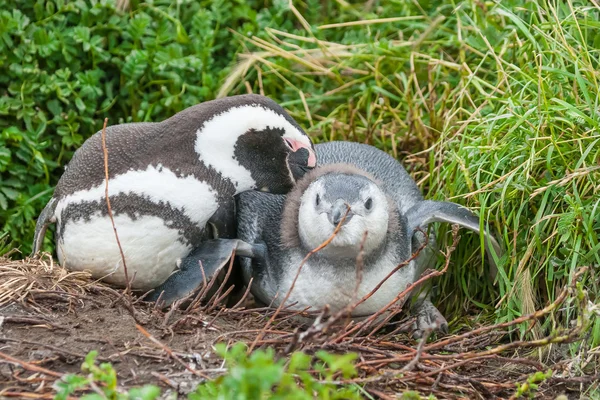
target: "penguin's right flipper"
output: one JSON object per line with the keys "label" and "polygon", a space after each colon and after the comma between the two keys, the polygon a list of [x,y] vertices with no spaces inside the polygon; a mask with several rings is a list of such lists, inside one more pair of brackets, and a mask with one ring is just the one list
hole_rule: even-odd
{"label": "penguin's right flipper", "polygon": [[[418,203],[408,210],[406,216],[408,223],[408,231],[411,235],[419,227],[426,227],[429,223],[436,222],[445,222],[459,225],[480,234],[479,218],[468,209],[455,203],[442,201],[434,201],[426,200]],[[499,259],[504,253],[499,243],[494,236],[486,229],[483,230],[484,240],[484,244],[490,265],[492,274],[495,277],[497,273],[497,266],[492,251]]]}
{"label": "penguin's right flipper", "polygon": [[202,242],[200,246],[195,249],[181,262],[179,270],[170,275],[169,278],[144,299],[147,301],[158,301],[160,296],[160,301],[163,307],[169,306],[176,301],[184,298],[201,288],[205,282],[209,282],[215,275],[224,274],[235,250],[236,255],[252,257],[252,246],[240,240],[234,239],[216,239]]}
{"label": "penguin's right flipper", "polygon": [[31,257],[35,256],[42,247],[45,235],[47,229],[50,224],[56,221],[54,214],[56,207],[56,199],[53,197],[47,204],[42,211],[36,223],[32,248],[32,252],[30,256]]}

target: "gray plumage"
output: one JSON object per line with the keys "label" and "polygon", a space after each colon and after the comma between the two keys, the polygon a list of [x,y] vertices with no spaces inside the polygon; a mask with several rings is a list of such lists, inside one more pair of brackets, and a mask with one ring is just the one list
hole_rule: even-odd
{"label": "gray plumage", "polygon": [[[358,191],[352,187],[357,182],[348,164],[361,170],[353,173],[357,176],[366,176],[390,198],[390,224],[381,249],[365,259],[363,277],[364,288],[358,298],[371,289],[397,265],[404,261],[423,243],[424,236],[412,233],[419,227],[426,228],[429,223],[438,221],[456,223],[475,231],[479,232],[479,219],[469,210],[454,203],[425,201],[416,184],[399,162],[387,154],[371,146],[348,142],[331,142],[315,146],[319,160],[319,168],[306,175],[287,196],[249,192],[238,195],[238,239],[253,246],[252,257],[241,257],[245,282],[253,278],[252,293],[264,302],[278,304],[283,298],[302,259],[312,249],[303,244],[299,234],[301,225],[315,225],[317,221],[298,221],[298,210],[306,199],[302,196],[308,187],[329,173],[331,194],[345,201],[351,201]],[[340,256],[320,256],[317,252],[306,263],[287,304],[296,303],[295,308],[301,309],[307,306],[322,307],[325,302],[334,310],[341,308],[353,300],[350,295],[355,286],[355,253],[347,259]],[[425,269],[434,267],[435,237],[432,233],[428,247],[409,265],[400,269],[374,296],[355,310],[355,317],[375,313],[420,276]],[[430,328],[446,330],[447,322],[426,296],[418,300],[414,310],[418,317],[416,334]],[[493,237],[486,233],[486,242],[500,257],[500,247]],[[345,181],[349,187],[338,186]]]}
{"label": "gray plumage", "polygon": [[[188,295],[202,285],[204,277],[210,279],[212,274],[201,274],[197,265],[211,272],[219,272],[234,252],[239,256],[244,282],[252,280],[251,293],[264,304],[278,305],[285,297],[305,256],[330,236],[337,222],[342,223],[341,229],[330,244],[310,257],[303,266],[286,305],[301,310],[311,307],[317,311],[326,304],[335,312],[360,299],[374,288],[393,270],[419,248],[425,239],[421,233],[414,234],[415,230],[435,221],[457,223],[479,233],[479,220],[471,211],[454,203],[424,200],[416,184],[400,164],[389,155],[371,146],[348,142],[332,142],[315,146],[320,166],[306,175],[287,196],[260,192],[244,192],[237,196],[238,238],[233,240],[220,239],[206,242],[207,251],[198,256],[196,261],[182,268],[186,283],[182,284],[170,279],[159,289],[172,292],[181,289],[179,296]],[[417,279],[425,269],[434,267],[435,237],[432,233],[428,246],[411,262],[397,271],[366,301],[353,310],[353,317],[363,317],[377,312]],[[414,332],[417,337],[426,329],[447,330],[447,322],[426,295],[415,300],[412,310],[418,317]],[[500,247],[491,234],[484,232],[486,247],[500,257]],[[362,248],[364,252],[362,278],[357,287],[356,259]],[[345,221],[341,222],[344,211],[348,213]]]}

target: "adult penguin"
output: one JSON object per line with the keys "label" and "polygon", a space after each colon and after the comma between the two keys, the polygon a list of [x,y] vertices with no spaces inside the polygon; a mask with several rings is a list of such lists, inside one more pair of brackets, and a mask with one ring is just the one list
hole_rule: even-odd
{"label": "adult penguin", "polygon": [[[329,238],[338,224],[342,224],[336,236],[326,247],[308,258],[287,301],[292,309],[321,308],[326,304],[335,312],[360,299],[374,288],[393,270],[424,244],[425,238],[420,232],[433,222],[446,222],[457,224],[479,233],[479,219],[469,210],[455,203],[424,200],[416,184],[398,161],[384,152],[368,145],[349,142],[333,142],[316,145],[320,166],[307,174],[287,196],[246,191],[238,196],[238,239],[204,242],[205,270],[215,271],[226,264],[233,250],[241,259],[244,280],[247,284],[252,278],[251,293],[265,304],[279,305],[291,288],[300,264],[307,254]],[[410,263],[396,272],[368,299],[352,310],[352,316],[362,317],[375,313],[421,276],[424,270],[435,266],[435,235],[431,234],[427,247]],[[416,335],[427,329],[447,330],[447,322],[426,295],[416,300],[413,311],[417,314]],[[191,266],[186,269],[186,280],[168,280],[164,286],[190,293],[204,281],[199,268]],[[501,256],[500,246],[492,235],[484,231],[486,248]],[[357,287],[356,259],[361,251],[364,264],[361,281]],[[496,267],[491,251],[487,253],[492,269]]]}
{"label": "adult penguin", "polygon": [[[298,179],[317,164],[311,139],[283,108],[267,97],[256,95],[241,95],[205,102],[188,108],[161,122],[155,123],[130,123],[111,126],[106,129],[106,148],[108,155],[108,195],[132,290],[149,290],[164,282],[184,259],[206,239],[235,237],[234,196],[244,191],[257,190],[283,194],[290,190]],[[76,152],[56,186],[53,196],[38,218],[34,240],[34,254],[40,249],[48,224],[56,223],[56,246],[59,262],[69,270],[90,270],[92,276],[120,286],[126,285],[123,262],[109,215],[105,195],[106,184],[102,132],[96,132]]]}

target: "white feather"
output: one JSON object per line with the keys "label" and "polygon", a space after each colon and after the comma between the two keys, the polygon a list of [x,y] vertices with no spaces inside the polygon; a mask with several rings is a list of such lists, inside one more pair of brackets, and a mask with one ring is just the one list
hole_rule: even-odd
{"label": "white feather", "polygon": [[[391,245],[389,250],[373,264],[369,266],[369,270],[362,273],[362,280],[355,294],[357,278],[354,265],[337,265],[333,268],[326,266],[319,262],[309,259],[303,267],[286,304],[297,303],[289,308],[296,310],[311,307],[310,311],[320,311],[327,304],[332,312],[336,312],[351,304],[358,301],[373,290],[400,262],[395,255],[395,250]],[[414,280],[415,268],[413,261],[392,275],[372,296],[353,311],[352,316],[362,316],[375,313],[383,308],[407,287]],[[294,251],[290,258],[291,267],[286,269],[279,286],[279,294],[274,303],[275,307],[279,305],[289,290],[303,257],[298,251]],[[408,294],[397,304],[401,305],[408,298]],[[269,293],[272,297],[275,293]]]}
{"label": "white feather", "polygon": [[[67,205],[91,201],[105,201],[105,182],[88,190],[82,190],[65,197],[58,202],[54,215],[57,219],[59,224],[66,223],[63,236],[58,238],[57,251],[61,264],[71,270],[89,270],[95,278],[107,277],[105,281],[120,285],[126,285],[121,259],[112,225],[108,216],[101,216],[100,211],[88,221],[82,219],[61,221],[62,212]],[[186,257],[192,248],[179,242],[180,234],[178,230],[167,228],[164,220],[156,216],[144,216],[136,212],[136,221],[125,215],[114,215],[118,235],[125,254],[130,279],[135,276],[132,287],[144,290],[152,288],[163,282],[176,267],[176,259]],[[218,208],[218,204],[215,192],[207,183],[199,181],[192,176],[178,177],[168,168],[148,166],[147,170],[129,171],[109,180],[109,196],[121,194],[135,194],[146,198],[155,203],[164,202],[184,213],[193,223],[202,228]]]}
{"label": "white feather", "polygon": [[[351,205],[356,212],[352,219],[344,225],[331,242],[319,252],[326,258],[309,258],[298,277],[287,304],[298,303],[291,308],[298,310],[310,307],[314,311],[319,311],[327,304],[332,312],[336,312],[359,300],[372,291],[401,261],[398,256],[397,244],[389,241],[385,246],[384,253],[362,271],[362,277],[357,290],[357,276],[355,259],[362,247],[366,255],[381,247],[386,240],[389,217],[387,198],[377,185],[371,184],[361,189],[358,202]],[[316,248],[331,236],[335,228],[323,211],[332,206],[325,200],[326,183],[319,179],[309,186],[303,194],[299,211],[299,222],[298,227],[300,238],[307,247]],[[372,296],[353,311],[353,316],[361,316],[375,313],[389,303],[414,280],[415,266],[412,262],[395,273]],[[292,251],[278,289],[277,305],[281,302],[290,288],[305,254],[298,249]],[[373,204],[371,211],[365,211],[364,200],[372,198]],[[320,206],[316,206],[315,201],[318,192],[322,200]],[[364,231],[369,232],[363,244]],[[275,296],[272,289],[268,296]]]}
{"label": "white feather", "polygon": [[[370,197],[374,203],[373,210],[367,215],[357,215],[344,224],[328,246],[321,250],[322,254],[333,257],[356,257],[362,248],[366,255],[377,249],[386,237],[389,218],[387,201],[385,195],[376,185],[372,184],[364,188],[361,192],[361,198],[366,199]],[[302,195],[299,211],[299,224],[298,229],[300,238],[308,248],[317,248],[333,234],[335,227],[329,220],[325,213],[315,209],[314,200],[318,192],[323,199],[323,194],[326,190],[324,181],[320,179],[310,185]],[[328,209],[331,205],[323,200],[323,207]],[[362,244],[364,232],[368,232],[366,240]]]}
{"label": "white feather", "polygon": [[[109,196],[120,194],[135,194],[144,197],[157,204],[160,202],[169,203],[171,207],[179,209],[193,222],[202,228],[211,216],[216,212],[218,205],[216,194],[212,187],[206,183],[198,180],[192,176],[178,177],[170,170],[159,165],[158,167],[150,166],[145,170],[131,171],[116,176],[109,180]],[[101,184],[88,190],[78,191],[61,199],[57,204],[55,215],[59,218],[64,208],[73,203],[77,204],[86,201],[97,201],[105,199],[105,179]]]}
{"label": "white feather", "polygon": [[[175,260],[185,257],[192,249],[177,240],[179,236],[178,230],[165,227],[163,219],[153,216],[143,216],[134,221],[126,215],[116,215],[114,219],[121,245],[124,253],[130,281],[133,277],[132,289],[148,290],[162,283],[177,267]],[[104,278],[106,282],[124,286],[126,282],[121,256],[109,216],[102,216],[99,211],[88,220],[68,221],[63,235],[57,244],[59,263],[70,270],[89,270],[95,279]]]}

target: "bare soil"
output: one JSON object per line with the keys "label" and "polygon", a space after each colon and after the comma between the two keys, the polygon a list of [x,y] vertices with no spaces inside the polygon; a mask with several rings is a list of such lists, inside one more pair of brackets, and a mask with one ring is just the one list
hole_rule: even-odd
{"label": "bare soil", "polygon": [[[505,351],[492,350],[508,344],[506,334],[500,330],[485,330],[452,342],[460,333],[430,342],[419,350],[418,342],[397,329],[399,323],[391,323],[372,334],[332,340],[341,330],[324,326],[300,327],[284,313],[265,331],[265,323],[274,311],[257,307],[250,298],[234,309],[211,303],[189,311],[175,309],[164,312],[133,298],[133,303],[118,289],[93,281],[83,273],[69,273],[55,264],[49,256],[38,260],[15,261],[0,258],[0,398],[53,398],[52,383],[66,373],[78,373],[86,353],[97,349],[100,361],[110,361],[117,371],[120,385],[130,387],[151,383],[161,386],[165,395],[175,392],[183,399],[198,383],[225,373],[221,359],[214,353],[213,345],[219,342],[254,341],[262,330],[265,335],[258,342],[259,347],[274,346],[282,356],[291,343],[310,353],[320,348],[335,352],[353,351],[359,353],[359,381],[374,398],[389,399],[406,390],[417,390],[423,395],[433,394],[440,399],[476,398],[501,399],[514,397],[517,383],[523,384],[531,374],[551,368],[555,371],[554,377],[541,384],[535,397],[552,399],[561,394],[570,399],[582,398],[582,392],[597,381],[597,376],[573,374],[569,369],[569,360],[563,360],[557,352],[545,353],[545,363],[540,362],[531,342]],[[432,344],[441,343],[440,347],[428,349]],[[309,333],[300,339],[299,333]]]}

